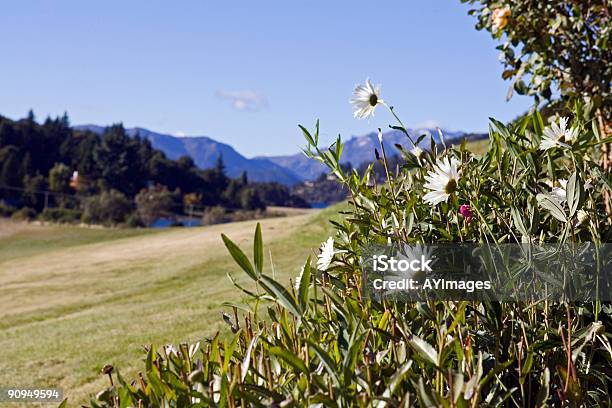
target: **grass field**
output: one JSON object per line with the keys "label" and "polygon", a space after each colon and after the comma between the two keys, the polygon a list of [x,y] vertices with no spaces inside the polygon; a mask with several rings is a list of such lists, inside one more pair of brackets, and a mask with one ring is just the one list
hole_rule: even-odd
{"label": "grass field", "polygon": [[485,153],[488,149],[489,139],[481,139],[483,140],[478,140],[467,143],[466,148],[471,152],[477,155],[481,155]]}
{"label": "grass field", "polygon": [[[189,229],[151,230],[116,230],[24,224],[0,221],[0,347],[2,351],[0,386],[61,386],[69,398],[69,406],[87,402],[90,394],[106,386],[107,380],[98,373],[104,364],[111,363],[127,376],[135,375],[141,367],[142,345],[197,341],[226,327],[220,317],[223,301],[240,300],[240,293],[234,289],[226,276],[227,271],[246,281],[227,253],[220,238],[221,231],[246,249],[249,255],[256,222],[252,221]],[[276,275],[285,283],[290,276],[295,276],[308,255],[313,253],[330,232],[328,220],[339,208],[335,207],[323,211],[262,220],[268,268],[270,252],[274,262]]]}
{"label": "grass field", "polygon": [[[240,301],[240,293],[229,282],[226,273],[231,272],[242,281],[247,281],[228,255],[219,236],[222,232],[244,247],[249,255],[256,222],[252,221],[198,228],[158,230],[146,229],[111,229],[29,224],[0,220],[0,348],[2,352],[0,363],[0,386],[61,386],[69,398],[69,407],[88,402],[90,395],[106,386],[108,380],[99,374],[101,367],[110,362],[129,378],[142,368],[142,346],[150,343],[161,344],[197,341],[227,327],[220,317],[223,301]],[[329,219],[341,208],[337,206],[320,212],[289,212],[286,217],[262,220],[267,257],[272,256],[277,277],[283,282],[295,275],[307,256],[313,253],[330,232]],[[469,143],[468,149],[478,154],[486,150],[487,140]]]}

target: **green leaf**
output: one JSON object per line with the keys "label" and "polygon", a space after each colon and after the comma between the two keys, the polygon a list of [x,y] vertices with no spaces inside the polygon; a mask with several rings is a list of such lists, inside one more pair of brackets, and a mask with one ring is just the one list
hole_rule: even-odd
{"label": "green leaf", "polygon": [[523,382],[522,381],[523,384],[526,377],[531,371],[531,369],[533,365],[534,358],[534,354],[532,351],[528,351],[526,359],[521,370],[521,375]]}
{"label": "green leaf", "polygon": [[500,135],[506,140],[512,140],[513,138],[511,133],[505,125],[501,122],[491,117],[488,118],[497,130]]}
{"label": "green leaf", "polygon": [[588,146],[594,146],[603,144],[607,144],[612,143],[612,137],[608,137],[603,139],[589,143],[588,142]]}
{"label": "green leaf", "polygon": [[436,316],[435,315],[432,311],[427,303],[422,302],[418,302],[415,306],[418,312],[425,317],[430,320],[434,321],[436,320]]}
{"label": "green leaf", "polygon": [[224,348],[223,346],[224,353],[224,357],[222,369],[221,373],[223,374],[227,373],[230,368],[230,363],[234,353],[236,347],[240,338],[239,331],[233,338],[230,344],[228,346],[227,342],[224,342]]}
{"label": "green leaf", "polygon": [[438,354],[436,350],[428,343],[424,340],[417,336],[413,335],[408,339],[408,342],[418,355],[427,361],[432,363],[437,366],[438,364]]}
{"label": "green leaf", "polygon": [[395,372],[391,378],[387,387],[383,393],[382,397],[386,399],[379,401],[376,407],[379,408],[383,408],[387,406],[387,399],[391,398],[391,397],[405,376],[409,371],[413,362],[414,361],[410,360],[406,363]]}
{"label": "green leaf", "polygon": [[555,173],[554,169],[555,167],[553,163],[553,161],[550,155],[551,154],[546,154],[547,161],[546,166],[548,174],[548,177],[551,179],[555,179]]}
{"label": "green leaf", "polygon": [[549,211],[553,217],[563,222],[567,222],[567,218],[564,210],[559,202],[554,198],[547,194],[541,194],[541,193],[536,196],[539,205],[543,208]]}
{"label": "green leaf", "polygon": [[541,385],[536,398],[534,406],[538,408],[542,408],[549,406],[547,402],[549,397],[550,383],[550,371],[548,367],[546,367],[540,377],[540,381]]}
{"label": "green leaf", "polygon": [[449,313],[454,317],[453,321],[449,327],[448,328],[447,332],[450,333],[454,330],[457,325],[465,321],[465,308],[467,307],[468,303],[467,301],[461,301],[457,307],[457,310],[455,314],[449,309]]}
{"label": "green leaf", "polygon": [[584,191],[582,183],[578,174],[575,171],[569,178],[567,182],[566,189],[566,199],[568,204],[569,210],[569,218],[573,217],[579,207],[581,203],[581,199],[583,195]]}
{"label": "green leaf", "polygon": [[418,384],[416,388],[417,388],[417,396],[419,400],[421,407],[428,407],[426,408],[434,407],[438,407],[440,406],[435,390],[432,389],[428,382],[427,389],[423,379],[424,378],[419,378]]}
{"label": "green leaf", "polygon": [[258,280],[258,277],[253,268],[250,262],[242,250],[228,238],[225,234],[221,234],[224,243],[230,254],[237,264],[254,280]]}
{"label": "green leaf", "polygon": [[118,395],[120,403],[120,404],[119,408],[127,408],[131,407],[135,405],[129,392],[128,389],[124,388],[119,388],[118,391]]}
{"label": "green leaf", "polygon": [[263,253],[263,241],[261,227],[261,225],[258,221],[256,228],[254,239],[254,262],[256,270],[260,273],[263,271],[263,262],[264,258]]}
{"label": "green leaf", "polygon": [[544,122],[540,113],[536,108],[532,116],[534,130],[537,135],[541,135],[543,133],[545,126],[544,127]]}
{"label": "green leaf", "polygon": [[314,139],[310,133],[304,126],[300,125],[298,125],[302,132],[305,138],[309,145],[316,146],[315,140]]}
{"label": "green leaf", "polygon": [[339,385],[338,372],[335,362],[332,359],[323,349],[316,344],[310,340],[306,340],[309,345],[314,351],[323,364],[335,385]]}
{"label": "green leaf", "polygon": [[347,315],[346,302],[338,296],[338,294],[333,290],[329,288],[322,286],[321,288],[322,292],[329,297],[333,304],[334,308],[336,312],[343,321],[348,321]]}
{"label": "green leaf", "polygon": [[593,174],[599,179],[604,182],[608,189],[612,191],[612,181],[607,177],[602,172],[598,167],[594,167],[596,168],[593,168]]}
{"label": "green leaf", "polygon": [[349,347],[344,357],[343,364],[344,378],[350,378],[355,370],[356,366],[357,359],[360,353],[363,349],[363,343],[368,332],[363,330],[361,334],[357,334],[358,329],[359,331],[360,326],[356,325],[354,331],[351,336],[349,340]]}
{"label": "green leaf", "polygon": [[514,89],[519,95],[523,95],[527,94],[528,90],[528,88],[526,84],[523,80],[519,80],[514,83]]}
{"label": "green leaf", "polygon": [[263,288],[274,297],[280,304],[297,317],[300,318],[302,314],[299,309],[293,297],[289,291],[284,287],[273,279],[263,274],[261,276],[261,283]]}
{"label": "green leaf", "polygon": [[246,289],[237,283],[233,276],[228,272],[226,275],[234,286],[244,293],[254,298],[259,298],[260,296],[253,292]]}
{"label": "green leaf", "polygon": [[298,301],[301,308],[304,313],[307,307],[308,293],[311,277],[311,257],[309,256],[306,262],[303,267],[301,272],[299,276],[299,284],[297,288]]}
{"label": "green leaf", "polygon": [[277,356],[295,369],[298,370],[307,375],[308,373],[308,369],[303,361],[296,355],[290,351],[281,347],[276,346],[269,349],[269,352],[273,355]]}
{"label": "green leaf", "polygon": [[525,226],[521,215],[516,207],[511,207],[511,215],[514,223],[516,227],[522,235],[527,236],[531,235],[527,232],[527,230]]}
{"label": "green leaf", "polygon": [[[510,366],[514,363],[514,359],[510,359],[497,365],[491,370],[489,370],[485,376],[479,381],[479,377],[483,374],[479,370],[479,375],[475,375],[470,381],[469,385],[472,390],[475,389],[476,382],[479,382],[480,387],[484,387],[487,384],[500,373]],[[481,360],[479,360],[479,364],[481,364]],[[466,386],[466,394],[468,388]],[[471,382],[476,381],[473,383]]]}

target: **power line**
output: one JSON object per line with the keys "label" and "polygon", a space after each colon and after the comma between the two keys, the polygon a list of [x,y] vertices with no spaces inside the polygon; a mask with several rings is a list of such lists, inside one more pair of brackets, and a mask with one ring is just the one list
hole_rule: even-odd
{"label": "power line", "polygon": [[46,190],[28,189],[20,187],[11,186],[0,184],[0,188],[13,191],[18,191],[30,194],[34,193],[35,194],[51,195],[56,196],[69,197],[77,199],[81,197],[74,194],[68,194],[50,191]]}
{"label": "power line", "polygon": [[[91,196],[72,194],[61,193],[47,190],[30,189],[2,184],[0,184],[0,189],[5,189],[5,190],[21,192],[27,194],[39,194],[45,196],[45,208],[48,208],[48,197],[58,197],[69,198],[77,201],[91,197]],[[183,211],[183,213],[170,212],[170,214],[179,215],[190,215],[185,206],[177,203],[174,203],[169,206],[171,209]],[[203,214],[207,206],[193,205],[192,204],[191,209],[193,215]],[[131,202],[136,203],[134,198]]]}

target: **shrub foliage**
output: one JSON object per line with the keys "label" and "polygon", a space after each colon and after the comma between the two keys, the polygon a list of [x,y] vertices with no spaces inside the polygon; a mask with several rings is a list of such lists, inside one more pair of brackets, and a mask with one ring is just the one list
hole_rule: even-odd
{"label": "shrub foliage", "polygon": [[[604,212],[603,191],[611,188],[610,173],[604,173],[594,157],[602,140],[595,125],[574,120],[575,139],[543,151],[541,141],[548,128],[537,113],[509,126],[492,119],[488,152],[477,158],[462,146],[436,147],[415,156],[403,148],[405,162],[401,170],[389,170],[384,152],[376,153],[389,178],[379,186],[369,172],[346,171],[339,165],[343,145],[340,137],[330,149],[318,148],[318,123],[314,133],[302,128],[308,144],[306,153],[326,164],[351,194],[350,207],[342,222],[336,222],[331,264],[320,258],[316,267],[309,257],[292,286],[285,286],[273,279],[264,266],[263,241],[259,225],[255,233],[252,259],[226,236],[222,239],[239,267],[255,282],[255,290],[235,284],[248,300],[248,306],[236,306],[223,317],[233,334],[226,336],[217,335],[200,344],[148,348],[143,373],[131,383],[115,372],[113,385],[93,398],[91,406],[377,406],[469,407],[484,406],[609,406],[612,381],[612,305],[596,302],[573,304],[556,301],[530,302],[440,301],[412,303],[377,302],[362,295],[360,257],[363,245],[375,243],[495,242],[611,242],[610,220]],[[446,201],[434,205],[425,201],[427,176],[443,159],[456,159],[460,171],[456,186]],[[463,204],[470,205],[470,217],[460,210]]]}

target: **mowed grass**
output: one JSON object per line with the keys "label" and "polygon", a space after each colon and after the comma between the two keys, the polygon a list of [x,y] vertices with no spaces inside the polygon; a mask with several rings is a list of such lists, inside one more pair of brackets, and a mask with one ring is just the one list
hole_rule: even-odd
{"label": "mowed grass", "polygon": [[[143,368],[142,346],[150,343],[161,344],[199,341],[227,327],[220,317],[224,301],[241,301],[241,294],[225,276],[229,271],[243,283],[249,281],[231,259],[219,237],[223,231],[251,256],[255,220],[208,227],[157,231],[139,230],[94,230],[72,227],[23,225],[8,232],[6,223],[0,226],[0,302],[0,386],[61,386],[73,407],[87,402],[91,394],[107,386],[108,379],[99,374],[101,367],[110,363],[130,378]],[[320,212],[262,220],[267,273],[271,274],[270,255],[273,261],[276,277],[283,283],[296,274],[308,255],[316,253],[318,245],[330,234],[329,220],[341,208],[337,206]]]}
{"label": "mowed grass", "polygon": [[483,139],[469,142],[466,145],[466,149],[476,155],[482,156],[488,149],[489,141],[488,137],[487,139]]}
{"label": "mowed grass", "polygon": [[0,219],[0,262],[15,258],[21,258],[42,252],[90,243],[107,241],[136,236],[158,233],[163,230],[153,229],[119,229],[74,227],[54,224],[44,225],[19,223],[6,219]]}

